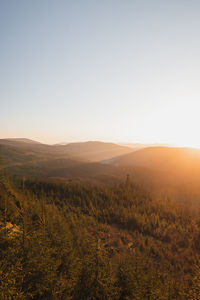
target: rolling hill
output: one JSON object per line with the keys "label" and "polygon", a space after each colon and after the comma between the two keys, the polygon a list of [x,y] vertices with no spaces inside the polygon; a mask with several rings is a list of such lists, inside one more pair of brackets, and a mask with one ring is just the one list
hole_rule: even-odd
{"label": "rolling hill", "polygon": [[191,190],[196,191],[198,185],[200,173],[200,150],[184,148],[160,147],[148,147],[138,150],[109,143],[96,142],[74,143],[63,145],[47,145],[24,139],[0,140],[0,169],[3,169],[14,175],[55,178],[66,180],[70,179],[93,180],[106,184],[111,181],[114,182],[125,179],[128,173],[134,182],[147,185],[157,191],[171,187],[178,187],[180,192],[180,186],[187,187]]}
{"label": "rolling hill", "polygon": [[109,164],[117,166],[132,166],[143,167],[157,170],[168,171],[172,171],[172,170],[176,171],[180,169],[182,170],[191,169],[195,170],[200,168],[200,150],[194,149],[184,148],[162,147],[149,147],[131,153],[129,154],[120,156],[103,162]]}
{"label": "rolling hill", "polygon": [[134,150],[130,148],[125,146],[118,145],[113,143],[108,143],[92,141],[79,143],[72,143],[65,145],[50,145],[44,144],[31,140],[21,138],[23,139],[0,139],[0,145],[15,147],[15,148],[33,152],[33,153],[37,153],[50,155],[61,158],[61,157],[66,158],[73,157],[79,160],[83,160],[92,162],[96,162],[108,159],[129,153],[130,153]]}
{"label": "rolling hill", "polygon": [[103,159],[110,158],[117,155],[131,152],[132,149],[114,144],[110,143],[97,142],[73,143],[66,145],[48,145],[25,139],[0,139],[0,168],[8,171],[16,175],[36,176],[68,178],[75,177],[88,178],[104,174],[107,175],[116,173],[114,166],[106,166],[98,162]]}
{"label": "rolling hill", "polygon": [[65,145],[54,145],[54,150],[55,148],[58,153],[63,153],[72,155],[77,158],[81,157],[82,158],[91,162],[97,162],[121,155],[128,154],[126,153],[130,153],[134,150],[129,147],[123,146],[116,144],[112,143],[108,143],[93,141],[89,141],[87,142],[76,143],[72,143]]}

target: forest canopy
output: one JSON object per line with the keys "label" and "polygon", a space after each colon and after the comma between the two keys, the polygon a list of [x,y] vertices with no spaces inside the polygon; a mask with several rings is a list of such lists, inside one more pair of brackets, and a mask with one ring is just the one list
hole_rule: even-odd
{"label": "forest canopy", "polygon": [[63,182],[56,180],[15,177],[2,174],[0,186],[0,293],[1,299],[171,299],[199,299],[200,291],[199,278],[200,272],[199,257],[200,245],[199,241],[200,233],[199,204],[192,205],[192,203],[173,200],[166,197],[160,198],[152,197],[151,193],[143,186],[133,183],[129,177],[117,184],[101,185],[90,183]]}

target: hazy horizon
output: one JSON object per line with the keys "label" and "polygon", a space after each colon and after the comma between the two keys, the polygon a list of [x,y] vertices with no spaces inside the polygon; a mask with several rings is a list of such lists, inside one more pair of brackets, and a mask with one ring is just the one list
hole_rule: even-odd
{"label": "hazy horizon", "polygon": [[[160,143],[156,142],[148,143],[136,141],[137,142],[124,141],[112,140],[114,139],[108,140],[104,139],[106,140],[96,138],[92,139],[86,139],[82,138],[78,139],[73,139],[73,138],[66,140],[50,139],[50,140],[45,138],[45,136],[42,140],[42,138],[38,139],[30,136],[6,136],[2,135],[1,137],[0,135],[0,139],[29,139],[37,142],[51,145],[58,144],[77,143],[92,142],[96,142],[113,143],[121,145],[138,145],[156,145],[160,146],[179,147],[188,147],[185,145],[180,145],[172,144]],[[187,146],[190,148],[199,148],[197,147],[193,147]]]}
{"label": "hazy horizon", "polygon": [[[37,140],[33,138],[29,137],[0,137],[0,139],[11,140],[21,140],[26,139],[30,140],[44,144],[51,145],[65,145],[73,143],[83,143],[94,142],[111,143],[132,148],[137,148],[137,147],[141,148],[146,147],[156,147],[154,146],[163,147],[168,147],[183,148],[188,146],[181,146],[170,144],[151,143],[144,143],[140,142],[136,143],[132,142],[124,142],[109,140],[111,141],[107,140],[108,141],[98,139],[86,140],[82,139],[82,140],[61,141],[53,142],[45,142],[45,140]],[[196,148],[194,147],[188,147],[189,148]],[[198,148],[197,148],[195,149],[200,149]]]}
{"label": "hazy horizon", "polygon": [[125,143],[163,144],[185,147],[200,148],[200,141],[196,133],[200,125],[199,111],[200,45],[199,37],[200,31],[200,3],[196,1],[161,1],[157,0],[147,1],[120,1],[116,0],[104,1],[62,1],[38,1],[12,0],[0,2],[0,33],[1,39],[0,68],[0,104],[1,108],[0,121],[0,138],[28,138],[50,144],[66,142],[97,140],[106,142]]}

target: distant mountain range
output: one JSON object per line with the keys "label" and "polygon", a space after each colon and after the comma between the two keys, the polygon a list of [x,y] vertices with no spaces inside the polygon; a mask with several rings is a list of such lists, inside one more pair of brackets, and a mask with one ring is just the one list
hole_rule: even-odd
{"label": "distant mountain range", "polygon": [[126,154],[131,153],[134,149],[111,143],[96,142],[74,143],[70,143],[66,145],[49,145],[40,143],[27,139],[0,139],[0,168],[17,175],[55,177],[63,178],[74,177],[93,177],[102,174],[113,174],[114,166],[107,166],[101,163],[102,160],[106,160],[115,157]]}
{"label": "distant mountain range", "polygon": [[134,150],[132,148],[115,144],[113,143],[108,143],[92,141],[88,141],[88,142],[75,143],[71,143],[64,145],[56,145],[54,146],[56,150],[60,151],[60,153],[66,153],[71,155],[74,157],[78,158],[85,159],[91,162],[99,162],[105,159],[107,159],[121,155],[130,153]]}
{"label": "distant mountain range", "polygon": [[92,141],[76,143],[69,143],[65,145],[55,144],[57,145],[51,145],[43,144],[29,139],[22,138],[18,139],[0,139],[0,145],[15,147],[19,150],[28,151],[33,154],[37,155],[46,152],[47,155],[52,155],[58,157],[67,158],[72,157],[78,160],[92,162],[97,162],[114,157],[125,154],[132,153],[133,149],[129,147],[119,145],[112,143],[108,143]]}
{"label": "distant mountain range", "polygon": [[38,177],[50,177],[62,179],[76,178],[92,180],[92,179],[105,184],[109,181],[116,182],[114,181],[124,179],[128,173],[134,181],[140,183],[146,183],[155,185],[158,191],[158,186],[184,184],[184,188],[187,184],[198,185],[200,174],[200,150],[185,148],[178,148],[159,146],[148,147],[143,145],[140,147],[137,143],[133,148],[112,143],[96,142],[92,141],[79,143],[71,143],[64,145],[51,145],[43,144],[32,140],[21,138],[23,139],[0,139],[0,169],[16,175],[22,175]]}

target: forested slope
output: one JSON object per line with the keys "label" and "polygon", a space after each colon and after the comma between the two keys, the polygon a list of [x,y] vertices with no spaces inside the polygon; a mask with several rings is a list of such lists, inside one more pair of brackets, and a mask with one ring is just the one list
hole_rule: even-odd
{"label": "forested slope", "polygon": [[0,295],[2,299],[139,299],[198,299],[200,291],[199,272],[200,234],[199,203],[182,203],[165,198],[154,198],[145,188],[132,183],[128,177],[118,184],[103,186],[91,184],[63,183],[52,180],[39,180],[9,177],[2,173],[0,187]]}

